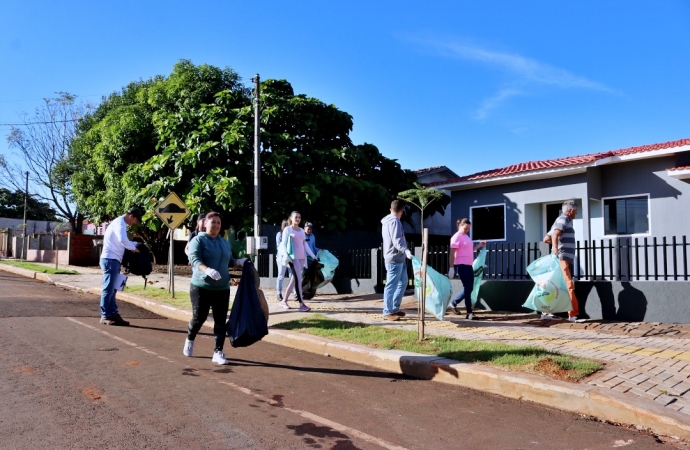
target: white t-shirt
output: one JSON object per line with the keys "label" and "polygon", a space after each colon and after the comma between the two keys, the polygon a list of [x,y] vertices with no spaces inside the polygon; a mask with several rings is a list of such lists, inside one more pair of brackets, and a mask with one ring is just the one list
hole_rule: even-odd
{"label": "white t-shirt", "polygon": [[121,262],[126,248],[134,251],[137,247],[137,243],[133,242],[128,239],[126,229],[127,225],[124,219],[124,216],[120,216],[112,221],[107,228],[103,240],[103,249],[100,258],[103,259],[113,259]]}

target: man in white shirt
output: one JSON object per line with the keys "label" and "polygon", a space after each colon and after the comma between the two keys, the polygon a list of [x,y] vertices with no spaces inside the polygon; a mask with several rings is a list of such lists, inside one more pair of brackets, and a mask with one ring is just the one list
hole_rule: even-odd
{"label": "man in white shirt", "polygon": [[106,325],[113,325],[128,326],[129,322],[125,320],[119,315],[115,297],[117,280],[120,273],[121,262],[126,248],[137,253],[137,243],[129,240],[127,236],[127,227],[139,223],[144,211],[134,206],[125,214],[113,220],[106,229],[103,241],[103,248],[100,258],[100,266],[103,271],[102,290],[100,304],[101,316],[100,323]]}

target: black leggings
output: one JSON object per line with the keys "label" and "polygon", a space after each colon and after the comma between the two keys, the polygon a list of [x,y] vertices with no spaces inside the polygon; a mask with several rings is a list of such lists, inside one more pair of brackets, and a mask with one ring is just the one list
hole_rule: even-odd
{"label": "black leggings", "polygon": [[474,274],[473,267],[470,265],[460,264],[462,265],[456,265],[455,267],[463,285],[464,293],[464,298],[466,309],[468,314],[472,312],[472,305],[471,294],[473,289],[474,281]]}
{"label": "black leggings", "polygon": [[214,322],[215,351],[222,351],[225,338],[227,317],[229,307],[230,289],[216,290],[210,290],[199,287],[192,284],[190,287],[190,296],[193,312],[193,316],[188,325],[188,340],[193,341],[208,316],[210,307],[212,309]]}

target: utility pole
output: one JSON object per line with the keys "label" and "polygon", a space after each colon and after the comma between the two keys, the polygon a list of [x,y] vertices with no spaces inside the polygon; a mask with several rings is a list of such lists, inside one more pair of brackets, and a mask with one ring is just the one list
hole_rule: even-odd
{"label": "utility pole", "polygon": [[260,96],[260,77],[258,73],[250,80],[255,83],[254,102],[255,125],[254,126],[254,243],[253,248],[255,256],[255,264],[258,268],[259,243],[261,218],[261,192],[260,185],[261,171],[260,148],[260,106],[259,102]]}
{"label": "utility pole", "polygon": [[23,229],[23,235],[21,255],[20,260],[23,260],[24,254],[24,249],[26,246],[28,254],[28,245],[26,240],[27,234],[26,232],[27,228],[27,219],[28,197],[28,181],[29,173],[27,170],[25,173],[25,191],[24,206]]}

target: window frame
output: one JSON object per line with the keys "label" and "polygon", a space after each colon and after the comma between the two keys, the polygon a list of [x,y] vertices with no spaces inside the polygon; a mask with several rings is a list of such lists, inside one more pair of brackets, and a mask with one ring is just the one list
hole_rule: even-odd
{"label": "window frame", "polygon": [[[612,238],[624,236],[625,237],[644,237],[652,235],[652,225],[651,214],[652,216],[650,197],[651,199],[650,193],[641,193],[639,194],[613,196],[603,197],[601,198],[602,236],[608,238]],[[645,197],[647,201],[647,208],[648,230],[646,233],[625,233],[607,234],[606,231],[606,213],[605,215],[606,200],[614,199],[615,200],[629,198],[635,198],[637,197]]]}
{"label": "window frame", "polygon": [[503,223],[503,233],[504,237],[501,239],[485,239],[486,242],[503,242],[507,241],[507,226],[506,203],[497,203],[495,204],[488,204],[473,206],[469,206],[469,218],[472,224],[470,231],[470,237],[473,241],[478,239],[474,239],[474,232],[473,209],[480,208],[485,208],[501,206],[503,207],[503,214],[504,218]]}

